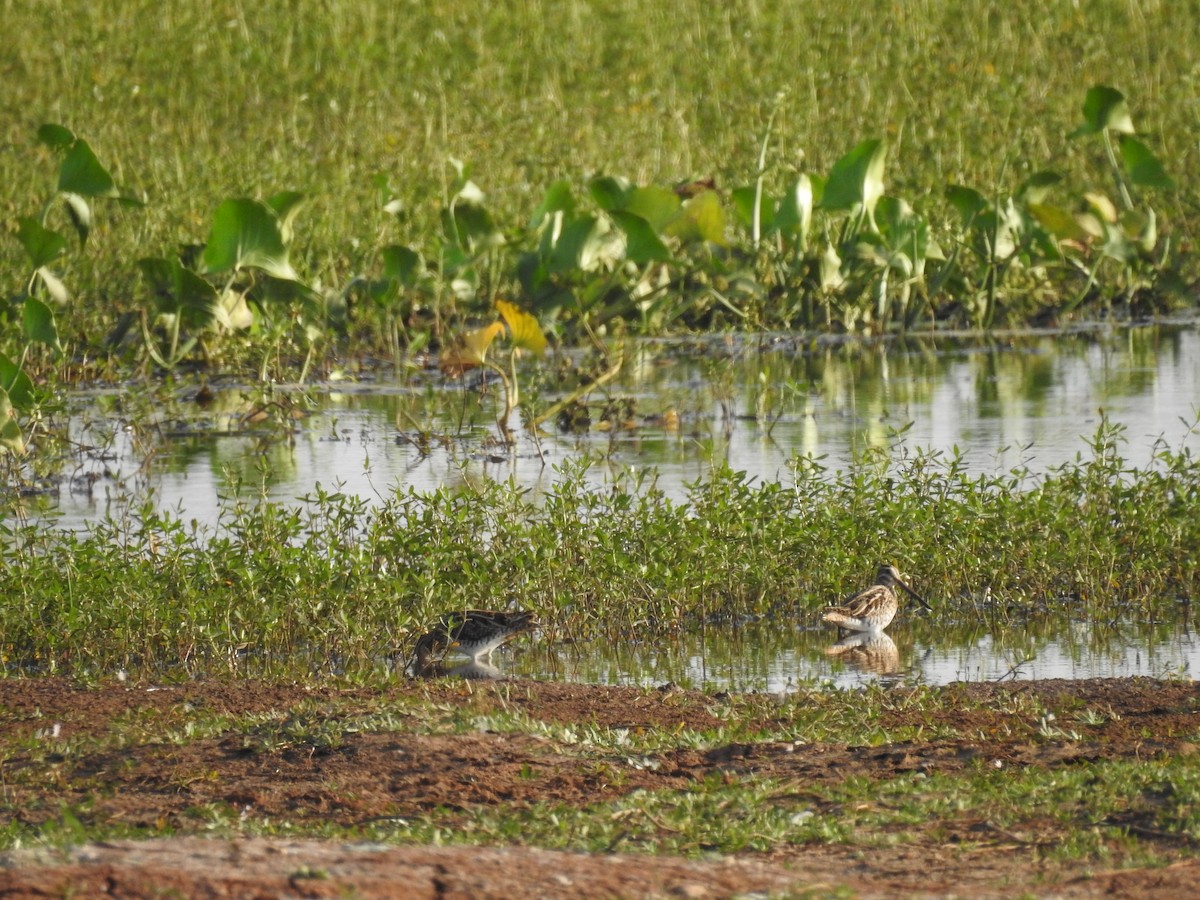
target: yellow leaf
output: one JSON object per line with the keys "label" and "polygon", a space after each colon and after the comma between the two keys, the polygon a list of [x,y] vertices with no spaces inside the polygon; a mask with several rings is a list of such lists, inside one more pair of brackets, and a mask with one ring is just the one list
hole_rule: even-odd
{"label": "yellow leaf", "polygon": [[0,387],[0,448],[8,451],[16,455],[23,455],[25,451],[22,434],[9,398],[7,391]]}
{"label": "yellow leaf", "polygon": [[487,351],[494,338],[505,330],[501,322],[494,322],[484,327],[460,334],[442,353],[439,365],[444,372],[458,374],[479,366],[484,363]]}
{"label": "yellow leaf", "polygon": [[511,303],[503,300],[497,300],[495,305],[500,315],[508,326],[514,347],[525,349],[537,356],[543,355],[547,345],[547,340],[534,316]]}
{"label": "yellow leaf", "polygon": [[684,204],[679,215],[664,229],[664,233],[678,237],[686,243],[704,241],[724,246],[727,242],[725,237],[726,219],[718,194],[712,191],[703,191]]}
{"label": "yellow leaf", "polygon": [[1118,218],[1117,210],[1115,204],[1105,195],[1095,192],[1085,192],[1084,197],[1091,209],[1106,222],[1115,223]]}

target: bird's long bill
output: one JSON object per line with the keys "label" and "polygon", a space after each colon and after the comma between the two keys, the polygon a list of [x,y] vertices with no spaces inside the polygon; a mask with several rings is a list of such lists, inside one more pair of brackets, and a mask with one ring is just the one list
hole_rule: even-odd
{"label": "bird's long bill", "polygon": [[932,611],[932,607],[930,605],[922,596],[917,593],[902,580],[897,579],[897,584],[907,593],[916,600],[927,610]]}

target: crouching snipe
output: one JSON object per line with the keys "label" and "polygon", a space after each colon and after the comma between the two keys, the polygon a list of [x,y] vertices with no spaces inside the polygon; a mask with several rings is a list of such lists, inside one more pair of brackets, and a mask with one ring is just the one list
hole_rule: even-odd
{"label": "crouching snipe", "polygon": [[480,663],[488,661],[493,650],[515,635],[536,628],[538,624],[532,613],[525,611],[506,613],[475,610],[469,610],[445,615],[417,641],[414,653],[414,661],[417,669],[425,669],[440,660],[441,656],[451,652],[465,656],[473,662]]}

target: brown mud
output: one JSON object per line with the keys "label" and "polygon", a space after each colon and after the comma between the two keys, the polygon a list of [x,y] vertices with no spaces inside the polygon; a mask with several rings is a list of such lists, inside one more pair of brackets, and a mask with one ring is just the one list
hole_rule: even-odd
{"label": "brown mud", "polygon": [[[420,710],[469,710],[473,716],[514,712],[551,725],[672,731],[716,728],[719,700],[699,693],[532,682],[404,682],[381,691],[211,680],[161,688],[116,684],[88,688],[49,678],[0,680],[0,816],[34,836],[69,809],[85,824],[177,835],[149,840],[92,841],[69,847],[33,847],[0,854],[0,897],[90,896],[293,897],[729,896],[846,893],[857,896],[1200,896],[1200,853],[1185,836],[1156,831],[1151,821],[1120,822],[1163,866],[1107,869],[1097,860],[1057,861],[1048,852],[1061,837],[1058,824],[1034,820],[1001,831],[990,824],[985,811],[965,811],[951,820],[913,827],[903,843],[785,845],[769,852],[689,858],[621,852],[589,854],[516,847],[406,846],[243,836],[208,838],[195,810],[215,807],[303,828],[350,828],[437,811],[449,829],[481,806],[529,807],[541,803],[583,806],[641,791],[683,791],[707,777],[775,779],[799,791],[849,777],[884,780],[905,772],[952,774],[973,766],[1064,768],[1101,760],[1193,755],[1200,730],[1200,693],[1194,683],[1139,679],[951,685],[938,705],[892,705],[885,727],[923,726],[932,737],[873,746],[773,741],[733,744],[702,750],[672,748],[640,767],[597,766],[549,736],[475,731],[428,734]],[[1031,700],[1071,721],[1074,740],[1038,742],[995,703],[979,710],[974,702],[1000,693]],[[192,738],[182,729],[197,717],[240,724]],[[1068,718],[1070,710],[1103,709],[1094,725]],[[385,730],[368,723],[383,710],[394,717]],[[769,703],[753,707],[771,725]],[[181,736],[164,741],[164,731],[177,727]]]}

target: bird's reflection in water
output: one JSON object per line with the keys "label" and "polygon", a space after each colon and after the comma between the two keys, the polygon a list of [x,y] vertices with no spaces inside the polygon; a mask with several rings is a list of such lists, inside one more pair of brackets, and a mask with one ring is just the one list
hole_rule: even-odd
{"label": "bird's reflection in water", "polygon": [[892,638],[882,631],[852,633],[826,649],[825,654],[842,659],[865,673],[887,675],[897,673],[900,667],[899,651]]}
{"label": "bird's reflection in water", "polygon": [[439,660],[428,661],[420,665],[414,664],[412,670],[414,677],[423,678],[459,677],[470,680],[498,680],[506,677],[504,673],[494,665],[474,660],[452,660],[448,662]]}

